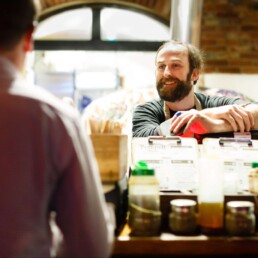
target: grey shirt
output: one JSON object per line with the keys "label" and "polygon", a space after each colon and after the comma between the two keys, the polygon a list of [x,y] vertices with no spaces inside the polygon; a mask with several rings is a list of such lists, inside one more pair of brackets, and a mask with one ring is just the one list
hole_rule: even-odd
{"label": "grey shirt", "polygon": [[[165,121],[165,115],[163,109],[164,104],[164,100],[158,99],[160,100],[153,100],[137,106],[134,111],[133,115],[133,119],[132,123],[133,123],[132,129],[133,133],[133,137],[145,137],[159,135],[160,133],[160,124]],[[239,98],[232,98],[224,96],[209,96],[202,93],[195,93],[195,94],[201,105],[201,109],[216,107],[233,104],[242,104],[247,103]],[[177,111],[170,110],[170,117],[172,117]]]}

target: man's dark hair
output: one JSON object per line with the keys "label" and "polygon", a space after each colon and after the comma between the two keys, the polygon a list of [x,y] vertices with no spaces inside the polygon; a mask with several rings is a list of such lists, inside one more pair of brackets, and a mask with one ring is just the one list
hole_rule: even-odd
{"label": "man's dark hair", "polygon": [[0,3],[0,49],[10,50],[17,44],[24,34],[29,28],[33,26],[33,22],[36,14],[35,6],[34,5],[33,0],[2,0]]}
{"label": "man's dark hair", "polygon": [[[190,74],[192,74],[193,70],[196,69],[202,71],[203,67],[203,55],[201,51],[196,47],[193,45],[189,43],[180,42],[180,41],[171,40],[162,44],[157,51],[156,58],[161,49],[162,49],[167,46],[172,45],[179,45],[183,46],[188,50],[188,54],[189,66]],[[196,84],[197,80],[193,83]]]}

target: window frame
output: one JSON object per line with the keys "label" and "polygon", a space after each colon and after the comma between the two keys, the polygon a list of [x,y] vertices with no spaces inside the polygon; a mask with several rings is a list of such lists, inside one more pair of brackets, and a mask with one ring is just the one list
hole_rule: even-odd
{"label": "window frame", "polygon": [[163,42],[164,41],[121,41],[123,40],[115,41],[106,41],[101,39],[101,33],[100,22],[101,10],[104,8],[109,7],[133,11],[146,15],[168,26],[169,28],[169,21],[165,19],[151,11],[146,8],[141,8],[137,6],[127,3],[119,4],[97,3],[85,4],[79,3],[81,4],[65,4],[55,8],[51,8],[47,11],[41,13],[38,20],[40,22],[49,17],[62,12],[73,9],[84,7],[91,7],[93,16],[92,27],[92,39],[90,40],[34,40],[34,50],[45,51],[68,50],[105,51],[156,51]]}

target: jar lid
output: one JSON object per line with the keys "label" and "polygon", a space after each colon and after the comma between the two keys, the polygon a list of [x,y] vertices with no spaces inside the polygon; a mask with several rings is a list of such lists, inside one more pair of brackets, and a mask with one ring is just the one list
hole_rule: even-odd
{"label": "jar lid", "polygon": [[171,209],[174,211],[185,213],[183,212],[189,212],[189,210],[193,209],[196,205],[196,201],[189,199],[175,199],[170,201]]}
{"label": "jar lid", "polygon": [[132,171],[132,175],[135,176],[144,176],[142,175],[153,176],[155,174],[154,169],[149,167],[147,163],[143,161],[139,161],[139,162],[135,164]]}
{"label": "jar lid", "polygon": [[233,213],[242,213],[253,212],[254,210],[254,203],[249,201],[230,201],[226,203],[227,209],[227,210]]}
{"label": "jar lid", "polygon": [[252,168],[258,168],[258,162],[252,162]]}
{"label": "jar lid", "polygon": [[189,199],[173,199],[175,200],[171,200],[170,203],[171,205],[176,206],[185,206],[189,207],[190,206],[194,206],[196,205],[196,201]]}

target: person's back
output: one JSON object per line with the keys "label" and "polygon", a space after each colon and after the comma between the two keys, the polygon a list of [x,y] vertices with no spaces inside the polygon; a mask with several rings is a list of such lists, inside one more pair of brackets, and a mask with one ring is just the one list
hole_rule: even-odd
{"label": "person's back", "polygon": [[[62,232],[64,240],[62,244],[64,248],[63,253],[67,257],[108,257],[111,251],[113,238],[113,225],[109,220],[109,214],[104,199],[97,167],[91,144],[86,136],[82,136],[79,125],[78,113],[45,91],[34,86],[25,85],[19,76],[18,69],[21,55],[24,51],[23,47],[30,42],[25,37],[32,34],[25,34],[18,43],[10,49],[0,42],[0,166],[0,239],[1,243],[0,257],[45,257],[49,257],[52,243],[52,236],[49,224],[49,219],[52,211],[56,213],[56,221]],[[9,0],[0,3],[0,36],[9,34],[5,32],[4,25],[10,23],[10,30],[18,25],[6,16],[21,14],[21,19],[25,17],[21,10],[14,14],[19,8],[31,8],[31,0]]]}

